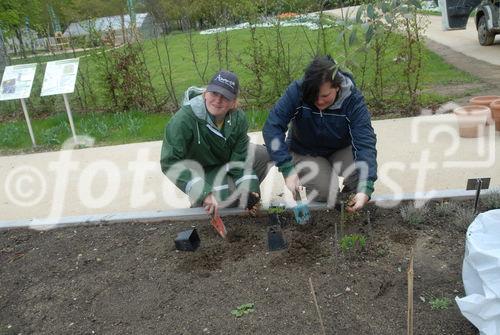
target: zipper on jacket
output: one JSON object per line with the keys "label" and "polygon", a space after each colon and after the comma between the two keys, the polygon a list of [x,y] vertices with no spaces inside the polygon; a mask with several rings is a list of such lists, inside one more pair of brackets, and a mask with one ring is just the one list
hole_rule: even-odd
{"label": "zipper on jacket", "polygon": [[198,144],[201,144],[200,138],[200,134],[198,122],[196,122],[197,131],[198,139]]}

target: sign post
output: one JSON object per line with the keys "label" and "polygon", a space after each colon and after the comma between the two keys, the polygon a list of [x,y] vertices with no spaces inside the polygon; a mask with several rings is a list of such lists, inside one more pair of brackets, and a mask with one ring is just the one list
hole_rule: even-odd
{"label": "sign post", "polygon": [[8,66],[6,67],[4,72],[0,86],[0,101],[20,99],[23,111],[27,124],[29,132],[33,145],[36,146],[35,139],[30,120],[26,104],[24,99],[29,98],[31,92],[37,64],[22,64],[24,65]]}
{"label": "sign post", "polygon": [[77,142],[77,138],[72,115],[67,94],[74,92],[79,62],[79,58],[70,59],[48,62],[46,67],[44,79],[42,87],[41,96],[46,96],[51,95],[62,94],[63,96],[66,109],[72,133],[75,143]]}
{"label": "sign post", "polygon": [[491,178],[487,177],[483,177],[485,178],[476,178],[468,179],[466,187],[466,190],[476,190],[474,209],[474,214],[477,214],[477,208],[478,206],[480,193],[482,189],[488,189],[489,187]]}
{"label": "sign post", "polygon": [[74,124],[70,107],[67,96],[66,94],[63,94],[63,96],[68,117],[69,120],[72,133],[73,136],[76,141],[76,134]]}
{"label": "sign post", "polygon": [[27,123],[29,133],[32,140],[33,146],[36,146],[35,138],[34,135],[29,117],[29,115],[27,109],[26,104],[24,99],[20,99],[23,110],[24,115]]}

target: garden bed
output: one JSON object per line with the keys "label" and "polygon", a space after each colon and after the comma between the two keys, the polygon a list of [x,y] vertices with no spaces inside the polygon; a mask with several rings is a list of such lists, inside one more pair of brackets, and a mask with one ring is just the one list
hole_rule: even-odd
{"label": "garden bed", "polygon": [[[124,224],[65,228],[48,231],[16,230],[0,232],[0,334],[281,334],[322,334],[309,283],[311,277],[327,334],[406,334],[407,288],[407,269],[412,248],[414,253],[415,334],[477,334],[476,330],[461,314],[454,301],[454,296],[464,296],[461,274],[465,237],[465,226],[457,225],[457,207],[471,208],[471,202],[461,202],[455,207],[437,203],[431,204],[423,222],[413,221],[403,222],[399,208],[389,209],[370,207],[370,224],[365,210],[359,217],[348,218],[343,228],[337,223],[338,234],[360,234],[366,237],[366,247],[362,250],[343,250],[335,248],[335,222],[339,222],[340,214],[336,210],[312,212],[314,223],[302,227],[294,224],[290,213],[282,213],[283,232],[288,243],[288,250],[267,252],[268,217],[224,217],[229,234],[227,240],[222,240],[206,221],[192,222],[167,222],[155,224]],[[202,242],[196,252],[175,251],[174,242],[177,233],[195,225]],[[255,310],[239,318],[230,312],[245,303],[252,303]]]}

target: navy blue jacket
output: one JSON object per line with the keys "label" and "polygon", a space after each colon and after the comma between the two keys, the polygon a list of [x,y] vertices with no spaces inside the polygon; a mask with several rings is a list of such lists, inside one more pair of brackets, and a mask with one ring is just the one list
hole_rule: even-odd
{"label": "navy blue jacket", "polygon": [[[271,110],[263,129],[263,135],[269,154],[285,177],[292,173],[293,169],[292,157],[289,150],[302,155],[320,156],[327,157],[339,150],[351,145],[355,162],[366,162],[368,166],[368,175],[366,180],[360,180],[360,184],[369,184],[366,193],[370,196],[373,191],[373,183],[377,179],[376,144],[376,137],[371,122],[371,118],[363,97],[354,84],[353,80],[347,75],[343,74],[343,83],[334,104],[322,111],[313,105],[309,105],[303,101],[301,88],[302,80],[296,81],[289,85],[285,93],[274,106]],[[291,125],[285,141],[285,135],[291,121]]]}

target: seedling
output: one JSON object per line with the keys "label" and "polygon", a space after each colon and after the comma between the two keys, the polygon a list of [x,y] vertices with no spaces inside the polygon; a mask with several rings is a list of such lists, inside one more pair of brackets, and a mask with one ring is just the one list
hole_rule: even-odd
{"label": "seedling", "polygon": [[268,208],[268,214],[277,214],[279,215],[284,213],[285,211],[285,207],[280,205],[273,205]]}
{"label": "seedling", "polygon": [[451,304],[451,300],[450,299],[445,297],[439,298],[435,298],[437,297],[430,299],[429,304],[431,305],[431,309],[434,310],[444,310],[448,309]]}
{"label": "seedling", "polygon": [[[346,201],[342,202],[341,203],[341,211],[342,221],[343,223],[347,222],[348,223],[357,221],[360,217],[361,216],[359,212],[350,212],[345,210],[345,207],[351,207],[350,205],[355,195],[353,194],[349,194]],[[345,205],[343,206],[342,207],[342,203]]]}
{"label": "seedling", "polygon": [[340,244],[341,250],[344,252],[354,251],[357,252],[364,250],[366,246],[366,239],[363,235],[357,234],[350,234],[352,235],[347,235],[342,238]]}
{"label": "seedling", "polygon": [[280,225],[278,226],[283,226],[285,225],[285,221],[283,217],[282,216],[285,211],[285,207],[282,205],[273,205],[268,208],[269,220],[269,225],[273,226]]}
{"label": "seedling", "polygon": [[248,303],[239,306],[231,311],[231,314],[238,318],[243,316],[244,315],[251,313],[255,311],[254,303]]}

